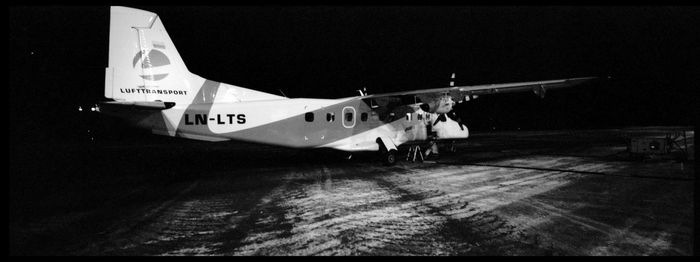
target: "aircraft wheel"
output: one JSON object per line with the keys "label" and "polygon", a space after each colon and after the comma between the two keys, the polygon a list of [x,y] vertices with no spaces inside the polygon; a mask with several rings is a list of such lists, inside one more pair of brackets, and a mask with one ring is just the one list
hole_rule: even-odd
{"label": "aircraft wheel", "polygon": [[397,151],[393,149],[384,154],[384,164],[387,165],[394,165],[397,161],[396,155]]}

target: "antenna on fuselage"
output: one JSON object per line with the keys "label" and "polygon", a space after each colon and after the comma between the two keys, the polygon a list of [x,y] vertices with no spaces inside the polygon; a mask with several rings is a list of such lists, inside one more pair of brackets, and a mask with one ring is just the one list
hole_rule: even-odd
{"label": "antenna on fuselage", "polygon": [[287,97],[284,92],[280,89],[277,90],[285,97]]}
{"label": "antenna on fuselage", "polygon": [[368,95],[366,87],[367,86],[363,87],[363,89],[359,89],[357,90],[360,94],[360,96],[364,96]]}
{"label": "antenna on fuselage", "polygon": [[[451,77],[449,85],[450,87],[454,87],[455,85],[455,83],[456,73],[453,72],[451,76]],[[467,100],[470,98],[466,97],[464,99],[460,99],[457,103],[461,103],[465,101],[469,101]]]}

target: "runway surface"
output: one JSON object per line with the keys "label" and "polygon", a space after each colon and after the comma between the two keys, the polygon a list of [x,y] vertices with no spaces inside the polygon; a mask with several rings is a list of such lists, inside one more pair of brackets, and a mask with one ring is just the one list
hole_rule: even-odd
{"label": "runway surface", "polygon": [[[44,179],[48,185],[35,188],[45,197],[29,198],[31,190],[15,190],[17,200],[11,201],[10,228],[10,254],[25,255],[534,255],[693,255],[694,229],[694,162],[661,157],[631,161],[626,152],[626,139],[632,136],[658,136],[662,131],[649,127],[643,130],[612,130],[490,133],[473,135],[471,139],[455,143],[457,152],[449,154],[442,148],[440,158],[425,162],[405,161],[406,148],[401,149],[402,161],[391,167],[380,165],[372,153],[356,154],[348,161],[343,153],[320,150],[299,150],[231,143],[156,143],[148,145],[100,144],[90,149],[68,148],[77,158],[55,164],[57,177]],[[692,131],[687,133],[693,153],[694,135]]]}

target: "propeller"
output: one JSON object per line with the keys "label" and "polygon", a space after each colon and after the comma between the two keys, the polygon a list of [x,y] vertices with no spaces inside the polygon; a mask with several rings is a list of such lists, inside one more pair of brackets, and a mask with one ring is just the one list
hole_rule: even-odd
{"label": "propeller", "polygon": [[466,126],[461,116],[460,112],[463,112],[463,110],[457,110],[456,111],[457,107],[456,105],[451,111],[446,114],[447,116],[448,117],[459,124],[461,130],[464,131],[464,129]]}
{"label": "propeller", "polygon": [[459,123],[460,123],[460,127],[464,131],[463,123],[461,123],[461,118],[455,110],[457,103],[455,103],[450,95],[445,94],[441,97],[430,102],[421,104],[420,107],[423,111],[437,114],[438,116],[431,126],[436,126],[439,122],[443,122],[447,121],[447,117]]}
{"label": "propeller", "polygon": [[[458,106],[464,103],[461,103],[470,100],[469,96],[462,97],[456,104],[452,96],[445,92],[442,96],[430,102],[421,104],[420,107],[423,111],[432,113],[436,113],[439,115],[436,119],[432,124],[434,127],[437,123],[446,121],[447,117],[459,123],[461,129],[464,130],[465,125],[462,121],[462,119],[458,112],[454,109]],[[455,86],[455,73],[452,73],[450,79],[449,86]],[[472,99],[476,99],[476,95],[473,95]]]}
{"label": "propeller", "polygon": [[444,122],[446,121],[446,113],[442,113],[444,114],[439,114],[435,121],[432,125],[434,126],[439,122],[441,121]]}

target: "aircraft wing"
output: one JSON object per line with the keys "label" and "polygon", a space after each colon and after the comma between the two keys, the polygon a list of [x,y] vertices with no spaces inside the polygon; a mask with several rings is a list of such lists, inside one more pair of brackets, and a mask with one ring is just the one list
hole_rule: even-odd
{"label": "aircraft wing", "polygon": [[374,98],[392,96],[415,95],[419,96],[432,94],[443,95],[447,94],[452,95],[454,100],[461,100],[459,99],[455,99],[454,95],[461,95],[462,97],[468,95],[478,95],[515,92],[532,91],[541,96],[543,90],[554,89],[572,86],[598,78],[596,77],[583,77],[581,78],[575,78],[543,81],[523,82],[516,83],[494,84],[467,86],[459,86],[431,89],[427,89],[371,95],[366,96],[366,98]]}
{"label": "aircraft wing", "polygon": [[576,78],[553,80],[526,82],[495,84],[468,86],[459,86],[431,89],[416,90],[381,94],[369,95],[361,98],[373,108],[392,107],[409,104],[424,103],[427,107],[431,113],[445,113],[450,111],[452,106],[447,104],[446,98],[450,98],[454,101],[460,101],[482,95],[531,91],[543,98],[547,90],[568,87],[580,84],[598,78],[596,77],[583,77]]}

